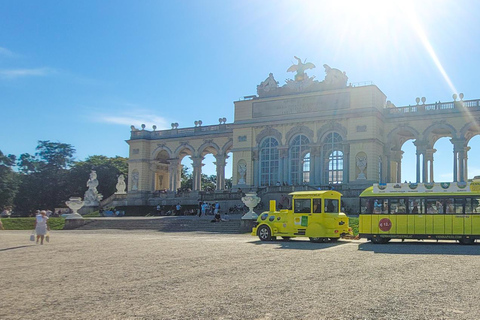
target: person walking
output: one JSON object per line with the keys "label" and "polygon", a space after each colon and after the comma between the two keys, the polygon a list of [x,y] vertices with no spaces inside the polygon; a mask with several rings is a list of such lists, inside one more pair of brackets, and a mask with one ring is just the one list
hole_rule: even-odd
{"label": "person walking", "polygon": [[47,223],[48,222],[48,218],[45,210],[42,210],[36,217],[35,221],[35,225],[36,241],[37,245],[38,244],[40,240],[40,243],[42,246],[44,241],[45,235],[46,235],[48,230],[50,230]]}

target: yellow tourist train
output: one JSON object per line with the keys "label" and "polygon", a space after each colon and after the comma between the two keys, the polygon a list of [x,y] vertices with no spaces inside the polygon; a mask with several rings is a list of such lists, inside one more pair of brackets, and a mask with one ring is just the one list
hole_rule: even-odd
{"label": "yellow tourist train", "polygon": [[315,242],[333,242],[346,235],[352,235],[352,230],[349,226],[349,222],[348,218],[344,213],[340,212],[341,206],[341,194],[336,191],[329,190],[327,191],[304,191],[294,192],[289,194],[292,198],[291,209],[280,210],[276,211],[276,203],[274,200],[270,201],[270,210],[261,214],[257,220],[257,224],[252,230],[252,235],[257,236],[263,241],[274,240],[278,236],[286,240],[296,237],[309,237],[310,241]]}
{"label": "yellow tourist train", "polygon": [[472,182],[434,183],[397,183],[375,184],[362,192],[360,196],[359,233],[361,238],[366,238],[376,244],[386,243],[393,239],[442,239],[457,240],[462,244],[473,244],[480,236],[480,180],[473,180]]}

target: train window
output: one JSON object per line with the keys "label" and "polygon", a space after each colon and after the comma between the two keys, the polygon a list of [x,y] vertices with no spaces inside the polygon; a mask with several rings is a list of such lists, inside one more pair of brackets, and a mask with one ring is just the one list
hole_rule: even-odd
{"label": "train window", "polygon": [[422,198],[409,198],[409,213],[412,214],[423,214],[424,212],[424,199]]}
{"label": "train window", "polygon": [[336,199],[325,199],[324,204],[325,202],[325,208],[324,212],[329,213],[338,213],[339,211],[339,205],[338,207],[339,201]]}
{"label": "train window", "polygon": [[295,199],[294,202],[294,213],[311,213],[311,200],[309,199]]}
{"label": "train window", "polygon": [[392,214],[396,213],[403,214],[401,213],[406,213],[406,203],[405,199],[401,198],[391,198],[390,201],[390,211]]}
{"label": "train window", "polygon": [[445,199],[444,203],[445,211],[446,214],[454,214],[455,212],[454,199],[452,198],[448,198],[450,199]]}
{"label": "train window", "polygon": [[475,213],[480,213],[480,198],[472,198],[472,211],[470,212]]}
{"label": "train window", "polygon": [[321,203],[321,199],[313,199],[313,213],[321,213],[322,205]]}
{"label": "train window", "polygon": [[472,207],[472,198],[465,198],[465,214],[469,214],[473,212]]}
{"label": "train window", "polygon": [[454,212],[457,214],[464,214],[464,206],[465,198],[455,198],[454,201]]}
{"label": "train window", "polygon": [[[426,213],[429,214],[435,214],[439,213],[437,202],[437,200],[435,199],[427,199],[425,200],[426,206]],[[440,213],[442,213],[441,211]]]}

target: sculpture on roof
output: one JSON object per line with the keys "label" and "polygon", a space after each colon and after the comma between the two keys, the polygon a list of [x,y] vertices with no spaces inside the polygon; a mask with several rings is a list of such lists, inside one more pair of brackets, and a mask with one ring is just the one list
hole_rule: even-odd
{"label": "sculpture on roof", "polygon": [[295,81],[301,81],[305,79],[306,73],[305,75],[305,70],[310,69],[312,69],[316,67],[313,63],[309,62],[302,62],[301,59],[296,56],[294,56],[298,63],[291,66],[287,69],[287,72],[297,72],[295,76]]}

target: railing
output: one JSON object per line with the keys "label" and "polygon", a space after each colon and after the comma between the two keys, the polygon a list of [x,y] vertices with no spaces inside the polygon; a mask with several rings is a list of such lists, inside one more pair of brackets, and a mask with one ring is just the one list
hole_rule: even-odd
{"label": "railing", "polygon": [[146,139],[153,140],[165,138],[176,137],[181,137],[199,135],[211,134],[215,134],[219,132],[229,132],[233,131],[233,124],[218,124],[220,125],[202,126],[193,127],[178,129],[173,129],[156,131],[140,130],[136,130],[131,131],[131,139]]}
{"label": "railing", "polygon": [[388,108],[384,109],[387,115],[397,115],[420,114],[425,114],[433,112],[440,112],[445,111],[460,110],[463,108],[476,108],[480,107],[480,99],[475,100],[447,102],[443,103],[442,102],[438,102],[431,104],[416,105],[414,106],[398,107]]}

